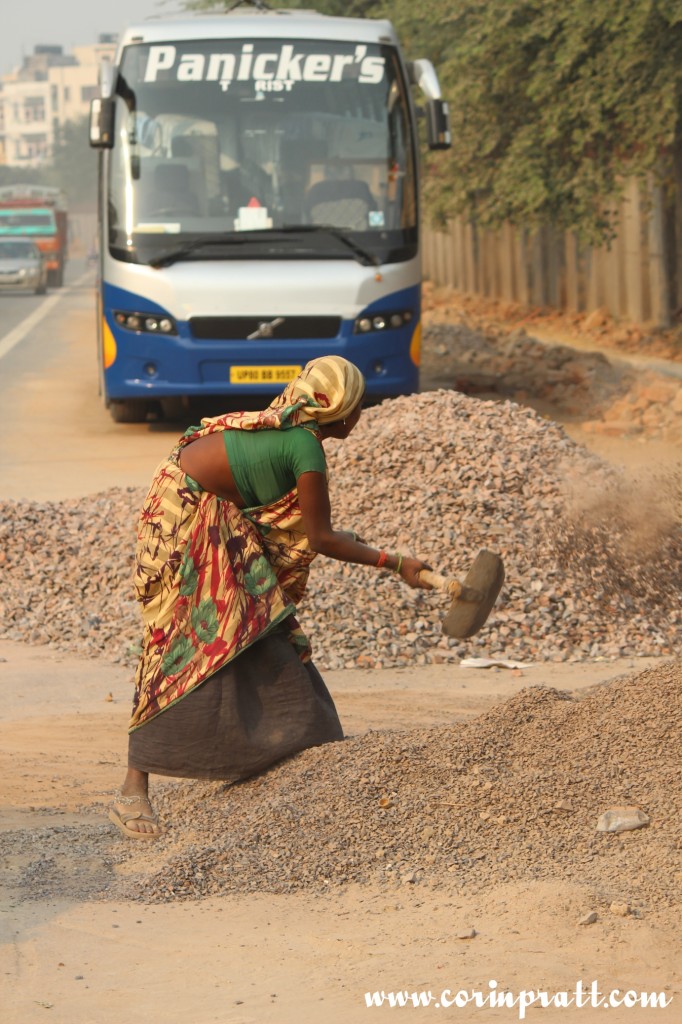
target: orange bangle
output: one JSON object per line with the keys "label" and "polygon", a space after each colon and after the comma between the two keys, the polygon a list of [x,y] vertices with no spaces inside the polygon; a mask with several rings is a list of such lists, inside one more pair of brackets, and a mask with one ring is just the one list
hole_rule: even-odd
{"label": "orange bangle", "polygon": [[376,564],[378,568],[383,568],[386,564],[388,559],[388,555],[386,551],[380,550],[379,558]]}

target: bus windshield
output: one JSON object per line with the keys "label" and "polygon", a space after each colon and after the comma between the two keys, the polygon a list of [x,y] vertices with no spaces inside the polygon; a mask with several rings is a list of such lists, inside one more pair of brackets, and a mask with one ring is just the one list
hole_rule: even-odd
{"label": "bus windshield", "polygon": [[311,40],[233,39],[132,45],[125,48],[116,84],[116,143],[110,152],[108,210],[109,248],[113,257],[142,264],[170,258],[262,259],[356,258],[360,252],[379,264],[411,259],[417,252],[416,158],[408,94],[397,53],[392,46]]}

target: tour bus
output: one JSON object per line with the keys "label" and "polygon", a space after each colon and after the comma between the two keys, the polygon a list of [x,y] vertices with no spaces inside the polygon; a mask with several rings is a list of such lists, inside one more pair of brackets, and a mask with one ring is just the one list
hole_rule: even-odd
{"label": "tour bus", "polygon": [[[90,142],[101,150],[99,192],[99,354],[102,395],[116,422],[144,420],[151,409],[199,396],[229,396],[242,401],[275,394],[313,357],[335,353],[354,361],[366,377],[368,398],[376,400],[417,390],[420,355],[420,270],[417,115],[425,115],[429,147],[442,150],[450,145],[447,111],[433,66],[427,60],[404,61],[394,29],[388,21],[328,17],[314,12],[265,10],[195,13],[145,22],[125,30],[113,65],[104,63],[91,113]],[[411,85],[420,86],[426,101],[418,112],[411,97]]]}

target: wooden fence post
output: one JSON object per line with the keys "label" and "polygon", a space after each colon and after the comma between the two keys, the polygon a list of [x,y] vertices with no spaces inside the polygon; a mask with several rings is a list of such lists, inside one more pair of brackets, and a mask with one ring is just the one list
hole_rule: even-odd
{"label": "wooden fence post", "polygon": [[454,287],[460,291],[465,291],[464,280],[464,260],[463,227],[462,220],[459,216],[453,222],[453,271]]}
{"label": "wooden fence post", "polygon": [[446,226],[445,268],[446,272],[448,287],[453,288],[455,287],[454,281],[455,277],[454,267],[455,263],[454,252],[454,221],[448,220]]}
{"label": "wooden fence post", "polygon": [[447,276],[447,261],[446,256],[448,240],[448,237],[444,230],[439,231],[439,282],[442,287],[448,285]]}
{"label": "wooden fence post", "polygon": [[602,299],[600,250],[594,246],[590,246],[586,254],[586,274],[587,278],[586,295],[586,307],[587,311],[595,310],[600,306]]}
{"label": "wooden fence post", "polygon": [[467,242],[468,271],[469,275],[468,290],[473,293],[479,292],[479,245],[478,232],[474,223],[470,221],[466,225]]}
{"label": "wooden fence post", "polygon": [[463,237],[464,249],[463,254],[464,290],[471,293],[475,291],[474,284],[473,259],[472,227],[470,221],[467,220],[463,225]]}
{"label": "wooden fence post", "polygon": [[605,304],[611,314],[617,317],[621,315],[623,299],[621,291],[621,247],[618,238],[614,238],[609,247],[604,247],[600,252],[604,270],[604,282]]}
{"label": "wooden fence post", "polygon": [[571,231],[566,231],[564,237],[565,283],[565,303],[567,311],[576,312],[580,309],[579,286],[578,248],[576,234]]}
{"label": "wooden fence post", "polygon": [[541,306],[545,305],[545,257],[544,234],[542,228],[536,228],[530,238],[531,266],[530,298],[533,305]]}
{"label": "wooden fence post", "polygon": [[654,183],[653,176],[649,176],[649,187],[651,195],[651,209],[648,221],[648,243],[650,294],[650,315],[653,322],[659,326],[667,327],[671,326],[671,291],[665,258],[665,251],[662,188]]}
{"label": "wooden fence post", "polygon": [[511,302],[514,298],[513,273],[513,263],[514,259],[513,244],[513,231],[511,225],[506,221],[502,227],[500,234],[500,293],[504,299]]}
{"label": "wooden fence post", "polygon": [[551,226],[547,226],[543,229],[545,282],[544,293],[544,303],[557,308],[562,308],[564,304],[561,285],[562,265],[562,248],[559,243],[558,233]]}
{"label": "wooden fence post", "polygon": [[623,225],[625,267],[626,309],[628,315],[636,322],[642,322],[644,318],[644,303],[642,245],[642,223],[640,197],[637,179],[633,178],[628,179],[625,194]]}
{"label": "wooden fence post", "polygon": [[515,259],[515,268],[516,296],[517,300],[522,306],[526,307],[530,305],[529,260],[528,257],[528,232],[523,228],[518,228],[516,232]]}

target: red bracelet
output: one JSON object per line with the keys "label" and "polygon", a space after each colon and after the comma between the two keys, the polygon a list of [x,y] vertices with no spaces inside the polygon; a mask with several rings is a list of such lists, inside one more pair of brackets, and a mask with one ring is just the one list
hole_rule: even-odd
{"label": "red bracelet", "polygon": [[381,549],[378,560],[376,564],[378,568],[384,567],[386,564],[388,559],[388,555],[386,551],[382,550]]}

